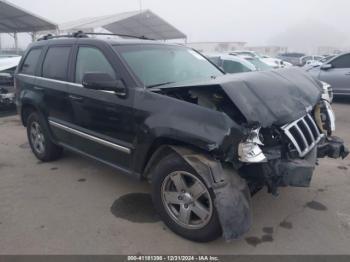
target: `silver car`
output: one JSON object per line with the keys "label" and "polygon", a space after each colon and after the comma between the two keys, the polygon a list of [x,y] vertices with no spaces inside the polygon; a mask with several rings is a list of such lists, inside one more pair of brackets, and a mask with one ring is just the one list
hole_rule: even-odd
{"label": "silver car", "polygon": [[233,74],[234,73],[242,73],[247,72],[258,71],[257,70],[256,66],[243,58],[237,56],[233,56],[225,54],[204,54],[210,61],[216,65],[221,68],[227,73]]}
{"label": "silver car", "polygon": [[350,96],[350,53],[344,53],[333,58],[321,65],[307,69],[308,72],[318,79],[331,85],[333,89],[334,95],[343,95]]}

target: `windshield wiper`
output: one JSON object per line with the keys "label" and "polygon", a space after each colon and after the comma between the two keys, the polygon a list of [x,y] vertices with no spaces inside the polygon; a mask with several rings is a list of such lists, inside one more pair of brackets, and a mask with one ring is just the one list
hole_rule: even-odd
{"label": "windshield wiper", "polygon": [[147,86],[147,88],[150,88],[157,87],[169,84],[176,83],[174,82],[163,82],[165,83],[161,83]]}

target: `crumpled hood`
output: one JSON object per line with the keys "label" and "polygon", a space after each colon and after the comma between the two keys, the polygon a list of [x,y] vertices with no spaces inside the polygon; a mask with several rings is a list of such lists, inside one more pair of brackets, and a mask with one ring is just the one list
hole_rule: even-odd
{"label": "crumpled hood", "polygon": [[321,97],[321,89],[319,83],[310,75],[301,69],[297,68],[289,68],[270,71],[256,72],[233,75],[226,75],[220,79],[220,85],[229,97],[239,109],[249,122],[259,122],[263,127],[267,127],[273,124],[278,125],[282,125],[293,121],[303,116],[314,107]]}
{"label": "crumpled hood", "polygon": [[309,74],[300,68],[292,67],[294,68],[280,69],[276,70],[233,74],[229,74],[210,80],[191,81],[166,85],[160,88],[163,89],[193,88],[210,87],[216,88],[221,87],[228,96],[246,118],[248,122],[258,122],[263,127],[268,127],[272,125],[276,125],[280,126],[291,122],[305,115],[314,107],[321,97],[321,88],[320,83]]}

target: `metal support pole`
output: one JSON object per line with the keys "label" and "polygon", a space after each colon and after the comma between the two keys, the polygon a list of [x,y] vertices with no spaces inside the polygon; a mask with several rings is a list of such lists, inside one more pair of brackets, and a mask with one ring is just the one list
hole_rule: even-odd
{"label": "metal support pole", "polygon": [[32,32],[31,34],[32,42],[35,42],[36,40],[37,32]]}
{"label": "metal support pole", "polygon": [[19,52],[18,45],[18,36],[17,32],[14,32],[13,38],[14,37],[15,46],[16,54],[20,53]]}

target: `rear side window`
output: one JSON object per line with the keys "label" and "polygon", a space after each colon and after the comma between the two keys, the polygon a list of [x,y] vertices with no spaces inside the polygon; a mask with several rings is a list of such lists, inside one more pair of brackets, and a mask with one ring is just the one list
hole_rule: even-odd
{"label": "rear side window", "polygon": [[116,79],[116,75],[114,69],[101,51],[96,48],[92,47],[80,47],[78,52],[76,66],[76,70],[75,83],[82,83],[82,80],[85,73],[105,73],[110,75],[114,79]]}
{"label": "rear side window", "polygon": [[37,48],[30,50],[24,61],[20,71],[21,73],[30,75],[34,75],[36,68],[38,64],[39,60],[42,50],[41,48]]}
{"label": "rear side window", "polygon": [[343,55],[335,59],[331,62],[334,68],[350,68],[350,54],[345,54],[347,55]]}
{"label": "rear side window", "polygon": [[43,64],[43,68],[42,75],[43,77],[52,79],[61,80],[65,81],[67,78],[67,71],[69,56],[71,50],[71,46],[58,46],[56,47],[50,47],[47,53]]}

